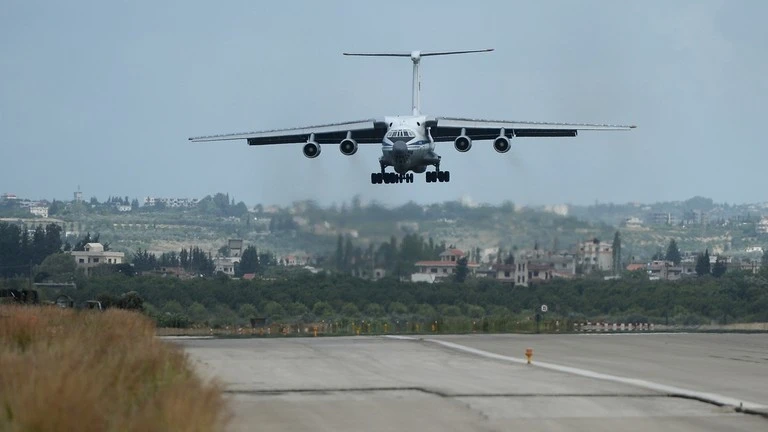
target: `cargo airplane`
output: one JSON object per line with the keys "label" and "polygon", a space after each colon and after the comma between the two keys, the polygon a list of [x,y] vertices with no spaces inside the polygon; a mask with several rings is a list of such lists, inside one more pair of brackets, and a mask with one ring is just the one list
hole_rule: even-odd
{"label": "cargo airplane", "polygon": [[[575,137],[579,130],[629,130],[635,126],[485,120],[449,117],[436,117],[420,114],[420,82],[419,65],[423,57],[486,52],[494,49],[477,50],[398,53],[343,53],[348,56],[391,57],[409,57],[413,64],[412,93],[412,114],[405,116],[396,116],[287,129],[195,137],[188,139],[194,142],[246,139],[249,145],[295,144],[303,142],[303,154],[308,158],[315,158],[321,154],[321,145],[338,143],[341,153],[350,157],[357,152],[359,144],[381,144],[382,155],[379,159],[380,171],[370,174],[371,184],[414,183],[414,173],[426,173],[426,183],[450,182],[450,171],[441,171],[440,157],[435,150],[437,142],[453,142],[457,152],[468,152],[474,141],[491,140],[496,151],[503,154],[510,150],[512,138],[539,137]],[[387,172],[387,167],[392,167],[394,172]],[[426,171],[431,166],[435,167],[434,171]]]}

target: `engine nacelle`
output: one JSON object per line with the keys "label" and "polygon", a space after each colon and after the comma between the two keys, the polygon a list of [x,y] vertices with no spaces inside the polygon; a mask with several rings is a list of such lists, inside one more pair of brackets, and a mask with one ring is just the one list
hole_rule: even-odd
{"label": "engine nacelle", "polygon": [[358,148],[358,144],[354,139],[350,138],[346,138],[342,140],[339,147],[342,154],[349,156],[353,155],[357,152]]}
{"label": "engine nacelle", "polygon": [[472,140],[467,136],[462,134],[455,139],[454,144],[457,151],[462,152],[467,152],[471,148],[472,144]]}
{"label": "engine nacelle", "polygon": [[319,144],[313,141],[308,141],[303,147],[303,154],[308,158],[315,158],[321,154],[321,148]]}
{"label": "engine nacelle", "polygon": [[501,135],[494,140],[493,146],[496,151],[500,153],[504,153],[508,152],[511,146],[509,138],[503,135]]}
{"label": "engine nacelle", "polygon": [[422,173],[426,171],[427,167],[426,165],[422,165],[414,168],[411,170],[415,173]]}

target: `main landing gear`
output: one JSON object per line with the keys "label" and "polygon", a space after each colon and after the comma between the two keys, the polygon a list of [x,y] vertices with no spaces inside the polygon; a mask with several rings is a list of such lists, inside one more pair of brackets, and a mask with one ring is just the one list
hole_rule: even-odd
{"label": "main landing gear", "polygon": [[410,173],[406,174],[390,173],[380,172],[382,173],[371,173],[371,184],[378,184],[385,183],[383,184],[408,183],[414,183],[414,174]]}
{"label": "main landing gear", "polygon": [[426,172],[426,183],[443,182],[450,182],[450,171],[440,171],[439,169],[436,171]]}

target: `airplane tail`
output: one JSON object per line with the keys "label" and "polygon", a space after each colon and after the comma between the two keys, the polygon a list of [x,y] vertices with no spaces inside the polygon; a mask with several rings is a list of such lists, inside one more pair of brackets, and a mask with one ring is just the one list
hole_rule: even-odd
{"label": "airplane tail", "polygon": [[419,65],[421,57],[450,55],[474,53],[487,52],[495,51],[492,47],[491,49],[464,50],[452,51],[429,51],[425,52],[417,51],[413,51],[409,53],[400,52],[366,53],[350,53],[346,52],[342,55],[349,56],[382,57],[410,57],[413,63],[412,101],[412,111],[413,115],[420,115],[420,84]]}

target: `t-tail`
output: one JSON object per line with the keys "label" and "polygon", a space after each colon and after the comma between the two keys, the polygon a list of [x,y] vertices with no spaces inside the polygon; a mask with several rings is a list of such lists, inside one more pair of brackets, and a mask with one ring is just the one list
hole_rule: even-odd
{"label": "t-tail", "polygon": [[420,83],[419,64],[422,57],[461,54],[487,52],[493,51],[495,49],[489,49],[468,50],[450,51],[431,51],[427,52],[413,51],[410,53],[343,53],[344,55],[349,56],[385,57],[410,57],[413,63],[412,99],[412,112],[414,116],[420,115],[420,91],[421,87]]}

